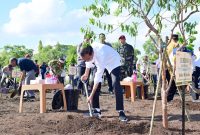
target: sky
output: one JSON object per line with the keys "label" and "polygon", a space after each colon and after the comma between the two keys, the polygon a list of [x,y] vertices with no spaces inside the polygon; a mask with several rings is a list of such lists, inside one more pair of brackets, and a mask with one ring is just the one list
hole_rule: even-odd
{"label": "sky", "polygon": [[[50,44],[52,45],[57,43],[75,45],[79,44],[83,39],[83,35],[80,31],[80,27],[85,27],[88,23],[88,19],[91,15],[82,10],[83,6],[91,4],[93,0],[11,0],[1,0],[2,4],[0,6],[0,49],[5,45],[26,45],[27,48],[31,48],[37,50],[39,40],[42,40],[43,44],[46,45]],[[144,23],[141,23],[138,29],[139,31],[137,38],[133,38],[124,33],[117,29],[114,33],[107,34],[107,41],[112,43],[118,41],[118,37],[123,34],[127,36],[127,43],[132,45],[143,53],[142,45],[147,39],[145,36],[148,30]],[[126,13],[124,13],[124,16],[120,17],[108,16],[110,17],[103,17],[101,21],[113,24],[116,23],[121,22],[126,19]],[[112,3],[109,5],[112,13],[117,7],[116,3]],[[162,36],[170,35],[170,24],[168,26]],[[192,19],[197,21],[199,23],[196,29],[200,29],[200,24],[199,18],[194,16]],[[97,33],[105,32],[105,31],[98,29],[93,27]],[[198,47],[200,40],[198,37],[196,43]],[[170,17],[171,14],[167,11],[166,16]]]}

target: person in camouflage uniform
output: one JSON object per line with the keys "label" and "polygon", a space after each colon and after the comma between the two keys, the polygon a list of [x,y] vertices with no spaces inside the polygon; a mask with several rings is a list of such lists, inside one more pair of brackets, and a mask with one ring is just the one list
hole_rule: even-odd
{"label": "person in camouflage uniform", "polygon": [[121,44],[121,45],[117,50],[121,57],[121,73],[120,80],[122,80],[128,76],[130,76],[128,77],[132,76],[133,72],[133,68],[134,64],[133,65],[134,57],[134,47],[133,49],[132,45],[126,43],[126,39],[124,35],[121,35],[119,38],[119,40]]}
{"label": "person in camouflage uniform", "polygon": [[57,60],[53,60],[48,63],[48,64],[50,67],[51,72],[56,76],[58,77],[59,82],[64,84],[64,77],[61,77],[61,75],[64,69],[64,59],[59,58],[61,59]]}

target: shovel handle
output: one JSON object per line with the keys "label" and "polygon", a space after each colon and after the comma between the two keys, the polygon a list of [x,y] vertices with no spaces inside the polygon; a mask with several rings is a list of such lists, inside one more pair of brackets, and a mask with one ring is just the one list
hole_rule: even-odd
{"label": "shovel handle", "polygon": [[[87,100],[89,96],[88,94],[87,83],[86,84],[87,81],[84,82],[82,81],[84,84],[86,96]],[[92,104],[88,103],[89,113],[91,117],[93,116],[92,113],[91,105]]]}

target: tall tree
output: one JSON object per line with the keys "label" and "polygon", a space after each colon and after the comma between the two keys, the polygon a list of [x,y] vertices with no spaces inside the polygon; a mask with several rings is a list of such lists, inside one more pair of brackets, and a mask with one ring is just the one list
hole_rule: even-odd
{"label": "tall tree", "polygon": [[157,59],[158,59],[159,55],[159,51],[152,41],[153,40],[149,39],[146,41],[145,42],[143,45],[143,48],[145,52],[146,55],[148,55],[150,61],[153,62]]}
{"label": "tall tree", "polygon": [[67,67],[68,69],[69,65],[74,64],[74,66],[77,62],[77,59],[76,46],[72,46],[68,49],[67,54],[67,60],[66,61]]}
{"label": "tall tree", "polygon": [[43,63],[41,62],[45,62],[47,63],[51,60],[62,58],[65,58],[73,54],[75,54],[74,52],[72,53],[68,53],[71,48],[74,48],[74,46],[70,45],[66,45],[60,44],[59,42],[55,45],[47,45],[42,47],[42,49],[38,49],[38,53],[34,54],[34,58],[37,59],[39,64]]}

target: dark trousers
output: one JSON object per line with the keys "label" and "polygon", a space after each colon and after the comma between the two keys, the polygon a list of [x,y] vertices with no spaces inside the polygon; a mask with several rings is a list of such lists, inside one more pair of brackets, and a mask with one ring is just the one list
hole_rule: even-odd
{"label": "dark trousers", "polygon": [[[195,67],[195,70],[192,75],[192,79],[195,85],[195,88],[198,89],[199,89],[199,84],[198,84],[200,81],[199,76],[200,78],[200,67]],[[199,94],[195,93],[192,89],[191,91],[191,95],[193,100],[198,100],[199,98]]]}
{"label": "dark trousers", "polygon": [[[120,83],[120,67],[116,67],[116,68],[112,70],[111,74],[112,82],[113,89],[115,90],[116,104],[116,110],[124,110],[123,99],[123,93]],[[97,90],[95,93],[94,97],[93,98],[93,108],[100,108],[99,105],[99,93],[101,93]]]}
{"label": "dark trousers", "polygon": [[46,72],[42,73],[44,72],[41,72],[42,79],[45,79],[45,73]]}
{"label": "dark trousers", "polygon": [[69,75],[69,83],[73,85],[71,86],[74,86],[74,75]]}
{"label": "dark trousers", "polygon": [[142,79],[144,86],[143,85],[144,89],[144,96],[146,100],[148,97],[148,89],[149,85],[148,82],[144,77],[148,76],[145,74],[147,73],[143,73],[143,77],[144,76]]}
{"label": "dark trousers", "polygon": [[108,90],[109,92],[113,92],[112,81],[111,75],[109,73],[107,69],[105,69],[106,76],[108,84],[109,89]]}
{"label": "dark trousers", "polygon": [[60,77],[59,75],[58,79],[60,83],[64,84],[64,77]]}
{"label": "dark trousers", "polygon": [[154,89],[154,94],[155,94],[157,83],[157,75],[152,75],[151,78],[153,83]]}
{"label": "dark trousers", "polygon": [[[101,91],[101,83],[99,83],[96,91],[94,95],[93,100],[92,107],[95,108],[100,108],[99,100],[99,96]],[[94,81],[92,81],[91,86],[92,88],[94,84]]]}
{"label": "dark trousers", "polygon": [[[168,93],[167,100],[168,102],[172,100],[173,100],[175,94],[177,90],[177,88],[174,80],[173,80],[170,88]],[[170,75],[169,70],[166,70],[166,78],[169,84],[171,76]]]}
{"label": "dark trousers", "polygon": [[82,91],[83,94],[84,92],[84,88],[83,84],[81,80],[81,76],[85,73],[86,67],[83,67],[79,66],[77,72],[78,70],[77,74],[78,76],[77,85],[77,89]]}
{"label": "dark trousers", "polygon": [[[100,108],[99,101],[99,97],[101,90],[101,83],[99,83],[95,93],[93,99],[92,107],[95,108]],[[92,80],[90,84],[91,88],[92,91],[94,85],[94,81],[95,73],[97,72],[97,68],[95,67],[91,69],[91,74],[90,74],[92,77],[91,81]]]}

